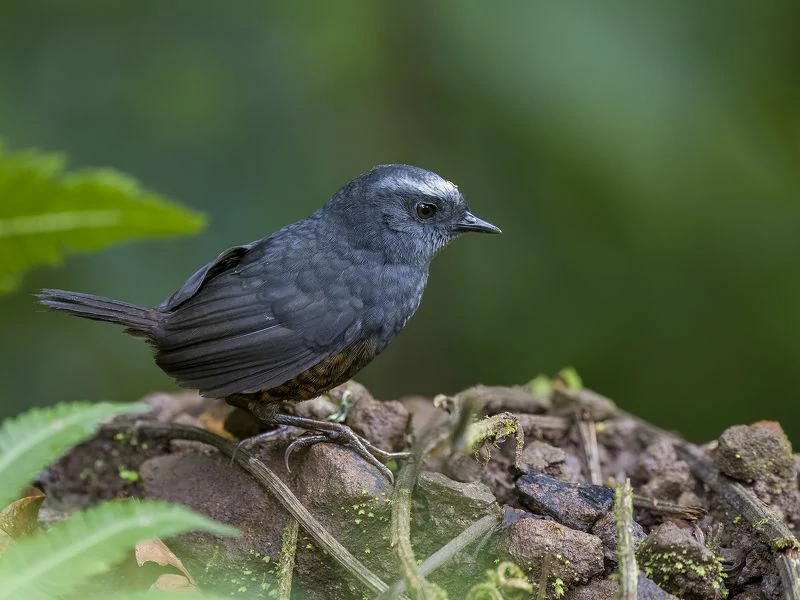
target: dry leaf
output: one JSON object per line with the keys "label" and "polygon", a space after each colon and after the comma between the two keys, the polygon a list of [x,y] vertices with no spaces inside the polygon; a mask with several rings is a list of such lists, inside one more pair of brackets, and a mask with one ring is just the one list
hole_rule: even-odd
{"label": "dry leaf", "polygon": [[34,487],[27,487],[20,498],[11,503],[0,511],[0,530],[15,540],[32,533],[38,528],[38,516],[40,507],[45,498],[44,492]]}
{"label": "dry leaf", "polygon": [[197,592],[198,588],[185,576],[177,574],[162,574],[149,589],[157,591],[188,592]]}
{"label": "dry leaf", "polygon": [[14,540],[8,534],[1,530],[0,531],[0,558],[4,554],[8,547],[12,545]]}
{"label": "dry leaf", "polygon": [[[137,563],[140,567],[147,562],[153,562],[161,566],[173,566],[183,573],[190,584],[193,586],[196,584],[194,580],[179,558],[158,538],[138,542],[135,547],[135,555]],[[167,575],[162,575],[159,579]]]}
{"label": "dry leaf", "polygon": [[210,407],[197,417],[198,421],[203,428],[230,441],[236,442],[238,439],[225,429],[225,422],[233,407],[222,401],[215,401]]}

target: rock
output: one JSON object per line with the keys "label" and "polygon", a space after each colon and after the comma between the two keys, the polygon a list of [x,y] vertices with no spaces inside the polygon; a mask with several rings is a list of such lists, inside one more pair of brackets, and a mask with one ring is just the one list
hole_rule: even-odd
{"label": "rock", "polygon": [[752,545],[741,553],[744,557],[742,567],[739,575],[740,581],[754,581],[761,580],[775,569],[775,560],[771,550],[767,544],[757,543]]}
{"label": "rock", "polygon": [[644,446],[640,434],[640,424],[633,418],[623,416],[597,423],[597,436],[599,448],[601,455],[601,463],[603,472],[612,474],[627,473],[633,473],[638,467],[639,458],[644,450]]}
{"label": "rock", "polygon": [[213,519],[236,527],[242,534],[239,538],[221,537],[205,533],[191,532],[169,540],[169,547],[177,554],[203,587],[225,593],[233,593],[247,583],[248,573],[263,573],[265,561],[276,561],[279,557],[282,531],[289,519],[278,502],[243,471],[230,464],[229,460],[218,453],[190,451],[159,456],[148,460],[142,464],[139,472],[145,497],[183,504]]}
{"label": "rock", "polygon": [[613,505],[614,491],[603,486],[568,483],[539,473],[529,473],[519,478],[516,483],[521,503],[536,514],[551,516],[560,523],[581,531],[588,531],[601,516],[609,511]]}
{"label": "rock", "polygon": [[432,536],[438,540],[447,541],[465,529],[476,520],[482,517],[495,506],[495,498],[487,486],[481,483],[463,483],[455,481],[439,473],[424,470],[419,476],[415,492],[422,502],[425,516],[424,524],[426,537]]}
{"label": "rock", "polygon": [[[596,580],[585,586],[582,586],[569,591],[564,597],[564,600],[615,600],[618,586],[617,582],[609,579]],[[677,598],[660,588],[651,580],[647,578],[644,574],[640,572],[638,577],[637,588],[637,600],[677,600]]]}
{"label": "rock", "polygon": [[153,412],[147,416],[153,418],[157,421],[162,422],[168,422],[176,420],[176,417],[180,415],[190,415],[195,417],[202,413],[205,409],[217,401],[205,398],[194,392],[183,392],[173,393],[157,392],[143,397],[141,401],[145,403],[151,407]]}
{"label": "rock", "polygon": [[615,600],[615,596],[617,588],[616,582],[609,579],[598,579],[586,585],[569,590],[564,597],[564,600]]}
{"label": "rock", "polygon": [[776,573],[765,576],[763,580],[757,583],[745,586],[742,591],[731,598],[730,600],[773,600],[779,598],[785,598],[784,591],[780,578]]}
{"label": "rock", "polygon": [[[616,595],[618,586],[617,582],[611,579],[596,579],[588,585],[582,586],[569,591],[565,597],[564,595],[564,600],[616,600]],[[655,581],[649,579],[640,570],[639,577],[636,583],[636,600],[679,600],[668,592],[666,592],[656,585]]]}
{"label": "rock", "polygon": [[297,403],[292,406],[292,413],[300,417],[318,420],[324,420],[338,412],[339,408],[329,397],[323,395],[301,402]]}
{"label": "rock", "polygon": [[464,454],[454,454],[446,459],[443,466],[445,473],[451,478],[460,482],[479,482],[483,477],[484,473],[489,470],[489,463],[476,460],[473,456]]}
{"label": "rock", "polygon": [[662,589],[652,580],[647,577],[644,573],[640,572],[638,576],[637,587],[637,600],[678,600],[675,596]]}
{"label": "rock", "polygon": [[647,481],[641,488],[640,493],[645,496],[659,500],[675,502],[684,490],[692,486],[692,478],[690,470],[686,463],[678,459],[672,443],[666,439],[660,439],[648,446],[640,458],[638,472],[642,479]]}
{"label": "rock", "polygon": [[397,401],[378,401],[374,399],[366,392],[358,396],[348,413],[346,422],[355,432],[364,437],[378,447],[386,451],[399,450],[402,446],[409,420],[409,413],[403,404]]}
{"label": "rock", "polygon": [[524,434],[527,442],[538,439],[552,443],[563,443],[571,425],[570,421],[565,417],[549,415],[533,415],[524,413],[520,413],[515,415]]}
{"label": "rock", "polygon": [[748,482],[756,480],[763,480],[777,490],[795,486],[797,479],[794,457],[789,440],[777,422],[762,421],[751,425],[740,425],[731,427],[724,431],[718,440],[718,444],[713,453],[715,464],[720,471],[737,480]]}
{"label": "rock", "polygon": [[423,436],[428,432],[447,424],[450,420],[450,416],[447,412],[440,408],[435,407],[431,399],[423,396],[408,396],[398,399],[410,414],[409,425],[409,433],[413,438],[418,439]]}
{"label": "rock", "polygon": [[520,470],[524,473],[543,473],[555,477],[561,477],[564,473],[564,463],[566,459],[566,453],[561,449],[546,443],[538,440],[535,440],[526,444],[519,458],[519,462]]}
{"label": "rock", "polygon": [[[292,488],[298,498],[329,532],[369,568],[386,580],[393,580],[398,577],[395,553],[388,543],[392,487],[389,481],[375,468],[350,449],[336,444],[322,443],[298,451],[293,458],[292,469],[294,476]],[[304,585],[304,598],[353,598],[353,591],[362,589],[348,577],[343,577],[340,568],[302,531],[299,538],[295,575]]]}
{"label": "rock", "polygon": [[725,592],[722,582],[723,578],[721,560],[691,535],[691,530],[678,528],[674,523],[668,521],[662,524],[647,537],[637,550],[637,559],[645,574],[665,590],[685,600],[703,600],[710,598],[722,597]]}
{"label": "rock", "polygon": [[474,402],[481,414],[492,415],[507,411],[515,413],[523,413],[534,414],[544,412],[545,406],[550,403],[546,397],[532,394],[529,388],[517,386],[512,387],[502,386],[492,386],[478,385],[459,392],[457,396],[462,402]]}
{"label": "rock", "polygon": [[585,387],[577,390],[567,388],[563,386],[554,386],[552,400],[552,413],[558,415],[567,415],[571,416],[579,412],[588,420],[597,421],[603,421],[614,417],[617,412],[617,408],[613,401]]}
{"label": "rock", "polygon": [[[255,548],[265,554],[273,552],[276,558],[280,545],[280,531],[284,524],[283,510],[278,502],[262,489],[247,473],[231,464],[228,459],[217,453],[182,452],[155,457],[144,462],[139,471],[145,497],[180,503],[210,517],[238,528],[244,533],[237,544],[246,539],[247,548]],[[278,532],[275,536],[268,532]],[[277,546],[272,545],[277,539]]]}
{"label": "rock", "polygon": [[389,498],[392,491],[391,483],[374,467],[368,463],[349,448],[337,444],[319,443],[308,448],[299,450],[293,456],[294,492],[306,507],[325,507],[334,504],[361,502],[365,499]]}
{"label": "rock", "polygon": [[594,576],[603,571],[603,561],[602,546],[600,539],[593,535],[571,529],[554,521],[530,518],[523,518],[508,526],[501,535],[498,547],[499,556],[513,561],[529,574],[529,579],[535,583],[541,580],[543,565],[547,565],[547,575],[548,589],[559,579],[564,590],[586,583]]}
{"label": "rock", "polygon": [[330,390],[325,394],[334,404],[339,405],[346,403],[352,404],[363,398],[366,399],[375,399],[366,387],[354,380],[350,380]]}
{"label": "rock", "polygon": [[[590,532],[600,538],[602,542],[604,555],[607,565],[613,566],[617,564],[617,538],[615,517],[612,510],[601,516],[593,526]],[[632,523],[634,541],[637,543],[643,541],[646,537],[644,530],[635,520]]]}

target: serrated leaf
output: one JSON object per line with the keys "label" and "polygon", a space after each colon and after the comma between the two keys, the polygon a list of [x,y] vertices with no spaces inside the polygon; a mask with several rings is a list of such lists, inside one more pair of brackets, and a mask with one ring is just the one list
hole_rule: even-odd
{"label": "serrated leaf", "polygon": [[14,418],[5,420],[0,426],[0,506],[4,507],[17,496],[20,490],[46,466],[59,457],[71,447],[86,438],[90,437],[104,421],[119,414],[147,410],[146,406],[141,404],[79,403],[66,403],[49,407],[32,409]]}
{"label": "serrated leaf", "polygon": [[27,600],[47,600],[67,592],[91,576],[109,569],[126,555],[139,539],[173,535],[192,530],[198,530],[223,535],[237,535],[235,529],[208,519],[181,506],[151,501],[128,501],[124,502],[108,502],[74,515],[52,527],[48,532],[23,539],[10,547],[0,563],[0,600],[7,600],[23,598]]}
{"label": "serrated leaf", "polygon": [[60,155],[28,151],[9,153],[0,144],[0,293],[12,290],[25,270],[40,264],[59,264],[65,251],[95,251],[113,243],[144,238],[193,233],[202,229],[206,223],[203,215],[180,206],[152,192],[142,189],[134,179],[110,169],[88,169],[64,175],[65,158]]}

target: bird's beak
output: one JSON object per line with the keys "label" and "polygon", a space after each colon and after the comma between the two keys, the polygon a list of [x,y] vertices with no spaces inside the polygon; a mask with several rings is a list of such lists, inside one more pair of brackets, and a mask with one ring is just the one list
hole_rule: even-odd
{"label": "bird's beak", "polygon": [[502,233],[501,229],[492,224],[477,217],[470,212],[466,212],[461,221],[455,224],[453,230],[457,232],[479,232],[497,234]]}

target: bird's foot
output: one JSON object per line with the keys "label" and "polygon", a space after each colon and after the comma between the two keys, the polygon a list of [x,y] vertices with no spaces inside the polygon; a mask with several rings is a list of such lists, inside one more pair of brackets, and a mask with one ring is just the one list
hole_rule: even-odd
{"label": "bird's foot", "polygon": [[258,444],[272,441],[289,439],[292,428],[286,425],[278,425],[275,429],[269,430],[247,438],[241,439],[236,446],[231,457],[231,464],[235,461],[236,454],[241,449],[249,449]]}
{"label": "bird's foot", "polygon": [[393,483],[394,479],[392,472],[384,465],[382,461],[408,458],[412,454],[408,452],[387,452],[377,447],[364,438],[358,435],[349,427],[341,423],[315,420],[291,415],[276,414],[271,416],[270,421],[279,425],[296,427],[305,429],[312,433],[298,438],[290,444],[285,453],[286,467],[289,471],[289,458],[296,449],[312,445],[321,442],[331,442],[349,446],[366,461],[375,467]]}

